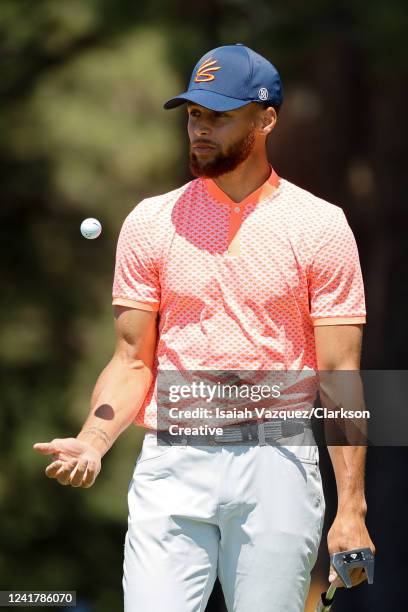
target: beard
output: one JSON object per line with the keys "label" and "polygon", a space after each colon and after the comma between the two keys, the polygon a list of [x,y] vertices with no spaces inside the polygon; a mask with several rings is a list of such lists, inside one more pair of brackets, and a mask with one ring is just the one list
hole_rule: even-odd
{"label": "beard", "polygon": [[200,160],[198,156],[192,151],[190,146],[189,161],[190,170],[194,177],[209,178],[216,178],[222,175],[233,171],[250,156],[255,144],[255,133],[252,128],[248,134],[228,147],[225,153],[222,152],[215,154],[213,158],[205,160]]}

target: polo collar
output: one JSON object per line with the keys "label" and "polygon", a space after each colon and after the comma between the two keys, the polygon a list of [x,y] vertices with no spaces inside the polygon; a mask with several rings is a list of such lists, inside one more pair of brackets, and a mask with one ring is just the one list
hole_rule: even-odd
{"label": "polo collar", "polygon": [[242,201],[238,202],[233,201],[225,192],[221,190],[215,182],[211,179],[204,179],[207,190],[216,201],[236,207],[237,205],[242,206],[250,203],[255,204],[269,197],[279,186],[279,178],[271,165],[271,173],[268,179],[256,190],[245,197]]}

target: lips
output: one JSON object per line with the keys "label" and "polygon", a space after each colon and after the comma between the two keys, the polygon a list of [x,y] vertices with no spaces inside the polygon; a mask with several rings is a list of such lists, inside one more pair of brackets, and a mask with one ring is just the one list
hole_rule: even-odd
{"label": "lips", "polygon": [[196,142],[191,145],[192,150],[196,153],[208,153],[214,150],[216,148],[213,144],[205,142]]}

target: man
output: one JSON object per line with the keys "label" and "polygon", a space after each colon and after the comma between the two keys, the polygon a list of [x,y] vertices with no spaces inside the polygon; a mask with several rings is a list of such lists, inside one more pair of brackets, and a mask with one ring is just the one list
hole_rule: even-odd
{"label": "man", "polygon": [[[292,436],[284,424],[238,419],[224,422],[225,436],[183,434],[172,443],[158,445],[154,431],[166,429],[157,419],[157,374],[161,372],[216,371],[273,371],[358,370],[365,310],[363,286],[355,241],[342,210],[278,177],[267,161],[266,140],[274,128],[282,101],[281,81],[273,64],[240,43],[215,49],[203,56],[194,69],[188,91],[166,102],[165,109],[187,103],[191,172],[199,178],[168,194],[144,200],[126,218],[119,236],[113,294],[117,340],[115,355],[97,380],[88,417],[77,437],[34,445],[37,451],[55,456],[45,473],[64,485],[91,487],[101,468],[101,459],[130,422],[146,428],[146,434],[129,489],[129,517],[125,548],[123,584],[126,610],[145,612],[203,612],[218,572],[229,612],[302,611],[320,541],[324,506],[317,451],[309,428],[302,425]],[[328,539],[329,552],[373,545],[365,525],[364,467],[365,447],[330,447],[338,491],[338,511]],[[310,404],[307,390],[299,388],[295,404]],[[354,585],[365,579],[358,569],[353,576]],[[166,431],[161,440],[170,441]]]}

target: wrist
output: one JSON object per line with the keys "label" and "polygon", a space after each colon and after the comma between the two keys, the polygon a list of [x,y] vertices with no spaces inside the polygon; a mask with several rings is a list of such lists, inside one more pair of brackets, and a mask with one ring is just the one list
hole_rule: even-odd
{"label": "wrist", "polygon": [[365,520],[367,512],[367,505],[365,499],[346,499],[339,501],[338,506],[337,512],[337,516],[341,517],[352,514],[354,516],[358,516]]}
{"label": "wrist", "polygon": [[90,445],[100,456],[102,458],[105,453],[110,449],[111,443],[109,436],[104,431],[93,427],[82,430],[77,436],[77,439]]}

